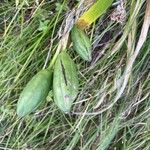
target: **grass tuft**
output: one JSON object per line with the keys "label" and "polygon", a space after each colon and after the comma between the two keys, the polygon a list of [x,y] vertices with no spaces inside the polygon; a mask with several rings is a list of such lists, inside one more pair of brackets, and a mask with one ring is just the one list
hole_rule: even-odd
{"label": "grass tuft", "polygon": [[129,63],[135,51],[141,31],[144,20],[146,6],[149,1],[143,0],[136,1],[134,0],[128,0],[124,5],[126,12],[126,21],[122,24],[118,23],[110,19],[112,14],[118,5],[118,1],[114,1],[112,7],[96,21],[86,31],[92,41],[92,61],[89,63],[83,61],[74,51],[70,45],[68,52],[77,65],[80,84],[80,91],[78,96],[72,107],[72,112],[68,115],[62,113],[53,102],[52,90],[43,104],[34,112],[25,118],[19,119],[16,114],[16,105],[20,93],[32,76],[42,69],[48,67],[58,47],[58,43],[62,37],[60,27],[62,30],[66,27],[64,24],[66,17],[72,12],[74,7],[79,10],[79,1],[71,2],[64,0],[58,2],[54,1],[40,0],[19,0],[11,1],[3,0],[0,4],[0,84],[0,149],[4,150],[29,149],[42,149],[47,150],[64,149],[68,150],[79,149],[86,150],[123,149],[128,150],[139,149],[150,150],[150,101],[149,97],[150,89],[150,76],[149,71],[150,59],[149,55],[150,51],[150,36],[148,31],[147,36],[136,57],[132,63]]}

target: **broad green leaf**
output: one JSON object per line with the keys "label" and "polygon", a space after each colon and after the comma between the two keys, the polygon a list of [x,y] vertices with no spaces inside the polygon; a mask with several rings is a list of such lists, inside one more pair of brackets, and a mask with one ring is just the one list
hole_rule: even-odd
{"label": "broad green leaf", "polygon": [[80,28],[84,29],[85,27],[90,25],[91,24],[99,17],[104,13],[105,13],[105,12],[110,5],[111,7],[111,5],[113,1],[114,0],[98,0],[97,2],[92,5],[89,9],[90,10],[88,10],[78,19],[77,24]]}

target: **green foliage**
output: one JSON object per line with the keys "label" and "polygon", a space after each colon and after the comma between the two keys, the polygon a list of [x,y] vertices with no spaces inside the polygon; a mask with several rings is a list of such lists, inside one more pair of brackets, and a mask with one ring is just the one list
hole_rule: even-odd
{"label": "green foliage", "polygon": [[[0,149],[11,149],[15,150],[30,149],[46,149],[55,150],[59,149],[76,150],[80,149],[87,150],[91,149],[94,150],[100,147],[108,149],[123,149],[127,150],[140,149],[149,150],[150,128],[149,124],[150,112],[149,87],[149,67],[150,39],[149,35],[145,43],[132,67],[128,82],[119,100],[111,107],[114,101],[116,93],[120,88],[121,80],[129,58],[134,49],[138,39],[145,12],[146,0],[137,1],[133,0],[126,1],[125,8],[127,12],[127,21],[122,25],[111,21],[110,17],[110,13],[106,12],[104,16],[95,22],[87,31],[88,34],[91,38],[93,47],[92,52],[92,58],[91,62],[86,62],[80,59],[70,46],[67,52],[76,64],[78,69],[78,77],[80,86],[78,95],[72,106],[70,114],[65,114],[59,110],[53,100],[53,94],[51,90],[44,102],[33,114],[20,119],[16,114],[17,103],[21,92],[33,76],[43,68],[47,68],[55,53],[59,41],[58,34],[58,30],[65,25],[61,26],[66,14],[66,10],[62,10],[56,11],[56,1],[39,1],[39,6],[34,0],[19,0],[19,4],[17,7],[15,1],[3,0],[0,4]],[[40,21],[44,22],[46,20],[50,21],[45,26],[42,31],[39,31]],[[58,1],[63,5],[67,5],[70,11],[73,5],[67,1]],[[111,12],[117,7],[115,2],[110,12]],[[40,19],[40,14],[45,17]],[[132,41],[130,47],[129,41]]]}
{"label": "green foliage", "polygon": [[85,28],[87,26],[88,26],[98,19],[101,15],[105,13],[108,8],[109,7],[110,7],[113,1],[114,0],[104,0],[106,1],[102,0],[98,0],[88,9],[90,10],[88,10],[79,18],[78,23],[79,26]]}

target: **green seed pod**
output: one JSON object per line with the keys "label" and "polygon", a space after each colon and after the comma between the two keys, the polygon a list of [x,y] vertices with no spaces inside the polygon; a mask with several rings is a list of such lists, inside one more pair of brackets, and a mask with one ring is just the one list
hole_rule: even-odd
{"label": "green seed pod", "polygon": [[75,51],[79,54],[81,58],[87,61],[91,61],[92,57],[91,59],[91,47],[92,49],[90,39],[88,37],[84,32],[85,31],[83,31],[76,26],[74,26],[71,31],[71,38],[73,43],[73,47]]}
{"label": "green seed pod", "polygon": [[23,90],[19,98],[17,105],[17,114],[19,117],[23,117],[28,114],[30,113],[38,107],[42,101],[46,99],[47,96],[50,89],[50,87],[52,84],[52,72],[46,69],[39,72],[31,79]]}
{"label": "green seed pod", "polygon": [[54,100],[56,104],[60,109],[61,110],[66,113],[69,113],[73,102],[75,99],[78,93],[78,85],[79,85],[78,81],[77,72],[75,64],[68,54],[65,52],[61,52],[58,57],[55,64],[54,69],[53,86],[53,88]]}

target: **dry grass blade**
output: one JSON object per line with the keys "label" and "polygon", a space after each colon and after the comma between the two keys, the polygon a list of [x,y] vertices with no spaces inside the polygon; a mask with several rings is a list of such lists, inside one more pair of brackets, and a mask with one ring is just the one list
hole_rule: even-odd
{"label": "dry grass blade", "polygon": [[[107,106],[101,110],[96,112],[88,113],[85,114],[88,115],[97,115],[102,113],[106,111],[112,107],[113,107],[115,103],[119,100],[125,89],[127,85],[129,78],[130,77],[133,66],[134,63],[143,45],[146,40],[148,32],[150,25],[150,0],[148,0],[147,3],[147,5],[145,13],[144,21],[142,27],[140,36],[137,44],[135,50],[131,53],[130,54],[130,55],[127,62],[125,70],[122,76],[118,81],[119,87],[113,102],[111,103]],[[81,114],[83,113],[78,112],[73,114]]]}
{"label": "dry grass blade", "polygon": [[146,40],[148,32],[150,25],[150,0],[147,0],[147,8],[146,9],[144,21],[141,32],[138,43],[137,42],[137,46],[135,52],[136,52],[135,56],[135,58],[142,47],[144,43]]}
{"label": "dry grass blade", "polygon": [[135,4],[135,0],[132,4],[130,9],[132,9],[130,10],[134,9],[131,15],[130,16],[130,17],[127,23],[126,23],[124,31],[122,36],[113,47],[110,57],[115,53],[121,48],[129,33],[131,28],[132,28],[133,25],[136,20],[138,14],[144,2],[145,1],[136,1],[136,2]]}
{"label": "dry grass blade", "polygon": [[150,0],[148,0],[147,3],[147,8],[146,8],[144,20],[143,25],[141,31],[141,32],[136,48],[134,52],[130,57],[127,63],[126,68],[123,75],[122,79],[122,83],[120,87],[122,87],[118,90],[115,100],[112,105],[112,107],[115,102],[116,104],[116,102],[121,96],[124,91],[125,88],[128,82],[131,72],[133,65],[143,45],[146,40],[148,32],[150,25]]}

